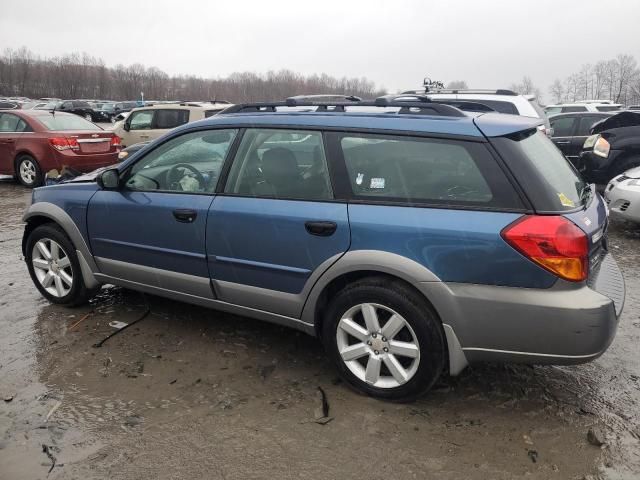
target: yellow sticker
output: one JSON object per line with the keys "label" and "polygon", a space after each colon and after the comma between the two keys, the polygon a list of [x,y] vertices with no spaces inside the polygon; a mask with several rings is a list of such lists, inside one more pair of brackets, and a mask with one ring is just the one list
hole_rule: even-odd
{"label": "yellow sticker", "polygon": [[570,199],[563,193],[557,193],[558,196],[562,205],[566,207],[575,207],[575,206],[574,202]]}

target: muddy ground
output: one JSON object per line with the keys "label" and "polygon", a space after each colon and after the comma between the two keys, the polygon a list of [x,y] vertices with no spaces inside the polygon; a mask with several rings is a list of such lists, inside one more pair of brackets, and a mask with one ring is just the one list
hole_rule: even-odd
{"label": "muddy ground", "polygon": [[[0,479],[227,479],[368,478],[507,479],[525,477],[535,479],[640,478],[640,355],[639,351],[640,329],[640,228],[624,223],[613,224],[610,242],[627,280],[627,301],[616,340],[605,355],[591,364],[571,367],[476,365],[455,379],[446,379],[428,396],[412,404],[388,404],[356,394],[339,381],[317,341],[296,331],[108,286],[90,305],[70,310],[48,304],[33,287],[21,256],[21,216],[29,200],[30,192],[9,181],[0,182],[0,397],[0,467]],[[151,312],[144,320],[113,337],[99,349],[91,346],[114,331],[110,321],[132,322],[144,313],[148,304]],[[324,425],[313,422],[320,387],[327,393],[332,421]],[[591,427],[606,445],[594,447],[586,437]]]}

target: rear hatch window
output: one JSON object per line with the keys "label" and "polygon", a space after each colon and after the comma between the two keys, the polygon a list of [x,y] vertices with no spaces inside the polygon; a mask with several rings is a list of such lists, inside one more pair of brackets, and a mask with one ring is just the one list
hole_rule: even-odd
{"label": "rear hatch window", "polygon": [[591,193],[588,186],[575,169],[545,134],[536,129],[532,129],[505,137],[493,138],[491,140],[505,160],[532,201],[536,210],[547,212],[561,212],[574,210],[585,205]]}
{"label": "rear hatch window", "polygon": [[103,130],[100,127],[92,123],[77,115],[63,114],[51,114],[47,115],[38,116],[38,120],[50,131],[60,131],[83,130]]}

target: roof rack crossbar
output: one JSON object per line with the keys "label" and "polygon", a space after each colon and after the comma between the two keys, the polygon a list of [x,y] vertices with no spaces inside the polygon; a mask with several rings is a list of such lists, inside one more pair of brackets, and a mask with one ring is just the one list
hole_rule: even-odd
{"label": "roof rack crossbar", "polygon": [[333,94],[317,94],[313,95],[302,95],[294,96],[286,98],[285,102],[291,106],[295,106],[299,103],[302,102],[302,103],[310,101],[320,101],[323,99],[342,99],[343,101],[356,102],[361,102],[362,98],[353,95]]}

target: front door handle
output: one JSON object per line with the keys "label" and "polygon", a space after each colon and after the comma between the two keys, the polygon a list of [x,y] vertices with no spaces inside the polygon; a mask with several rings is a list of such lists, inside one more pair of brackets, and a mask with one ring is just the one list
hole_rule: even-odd
{"label": "front door handle", "polygon": [[177,209],[173,211],[173,215],[178,222],[185,223],[191,223],[195,220],[197,216],[197,211],[190,209]]}
{"label": "front door handle", "polygon": [[305,223],[305,227],[308,233],[318,236],[331,236],[335,232],[337,228],[337,224],[335,222],[325,221],[308,221]]}

